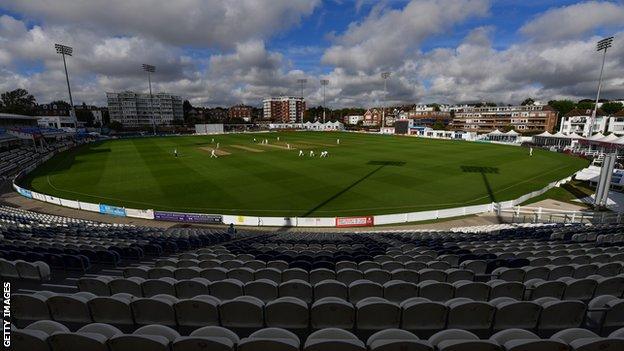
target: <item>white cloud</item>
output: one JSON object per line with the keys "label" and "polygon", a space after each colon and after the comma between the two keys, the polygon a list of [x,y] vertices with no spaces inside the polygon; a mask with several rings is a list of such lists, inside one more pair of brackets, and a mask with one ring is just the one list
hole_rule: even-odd
{"label": "white cloud", "polygon": [[[597,36],[589,37],[589,33],[597,28],[593,24],[575,33],[555,34],[546,41],[538,41],[529,33],[552,11],[570,12],[569,7],[549,11],[526,24],[523,31],[527,36],[503,48],[491,42],[498,29],[490,26],[475,28],[457,45],[423,52],[420,45],[429,38],[452,31],[456,24],[474,17],[488,15],[489,3],[484,0],[413,0],[394,9],[380,5],[363,7],[368,13],[362,20],[351,23],[344,32],[330,37],[330,45],[324,52],[321,46],[279,46],[280,52],[268,50],[270,37],[297,23],[301,17],[313,10],[317,2],[294,1],[290,5],[276,0],[277,9],[255,7],[256,1],[243,2],[239,12],[224,11],[232,5],[224,0],[214,0],[215,7],[206,10],[203,1],[197,13],[183,17],[202,30],[191,33],[184,23],[167,26],[169,3],[149,7],[142,16],[150,16],[159,28],[153,28],[143,19],[127,20],[138,13],[119,14],[119,26],[108,13],[100,17],[92,12],[106,1],[70,2],[76,6],[67,11],[69,0],[19,2],[7,0],[0,7],[9,7],[21,15],[0,15],[0,91],[25,87],[41,102],[67,98],[61,59],[54,51],[53,44],[59,42],[73,46],[76,54],[67,60],[75,102],[105,104],[105,91],[133,90],[146,91],[146,74],[139,69],[142,62],[157,66],[153,89],[178,94],[198,105],[229,105],[243,102],[257,106],[265,96],[277,94],[299,94],[298,78],[307,78],[306,97],[311,107],[322,103],[321,78],[331,80],[325,94],[330,107],[379,105],[387,99],[391,103],[488,101],[516,103],[529,96],[545,100],[561,97],[583,98],[594,96],[601,57],[595,50]],[[618,28],[614,45],[607,58],[604,91],[605,97],[624,97],[624,24],[612,23]],[[255,18],[271,18],[285,11],[289,13],[282,22],[259,26]],[[251,10],[256,12],[254,19],[238,28],[223,19],[243,18]],[[379,73],[383,68],[392,71],[386,97]],[[105,3],[127,10],[136,4],[111,0]],[[213,22],[196,18],[205,18],[209,10],[221,14]],[[196,0],[181,0],[175,4],[188,9]],[[605,3],[588,3],[603,8]],[[313,67],[304,72],[299,67]],[[606,6],[622,7],[607,2]],[[316,61],[323,52],[321,62]]]}
{"label": "white cloud", "polygon": [[429,36],[442,33],[450,29],[457,23],[474,16],[483,16],[487,14],[489,9],[489,0],[413,0],[401,9],[388,9],[381,7],[374,7],[368,16],[360,22],[351,23],[344,33],[334,38],[334,44],[326,50],[322,59],[323,63],[340,67],[352,71],[360,70],[369,71],[385,67],[397,66],[418,47]]}
{"label": "white cloud", "polygon": [[298,24],[303,16],[310,15],[319,4],[321,0],[272,0],[268,1],[246,0],[108,0],[85,1],[66,0],[3,0],[2,7],[21,13],[25,13],[31,18],[47,23],[73,27],[79,30],[87,29],[114,36],[140,36],[178,46],[187,45],[203,47],[208,46],[233,47],[236,43],[253,39],[263,40],[283,30]]}
{"label": "white cloud", "polygon": [[524,34],[536,41],[543,42],[558,40],[574,39],[580,36],[591,32],[597,29],[612,26],[621,26],[624,21],[624,4],[612,2],[599,1],[590,1],[552,9],[541,14],[521,27],[520,31]]}

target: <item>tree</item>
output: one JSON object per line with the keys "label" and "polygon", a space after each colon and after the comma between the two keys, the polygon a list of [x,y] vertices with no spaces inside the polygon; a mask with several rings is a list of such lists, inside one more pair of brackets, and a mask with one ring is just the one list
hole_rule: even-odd
{"label": "tree", "polygon": [[21,88],[12,91],[8,91],[0,95],[0,99],[2,100],[2,112],[19,114],[28,115],[34,115],[34,109],[36,105],[36,100],[33,95],[29,94],[27,90]]}
{"label": "tree", "polygon": [[183,105],[183,117],[185,121],[187,121],[189,117],[189,112],[194,108],[188,100],[184,100]]}
{"label": "tree", "polygon": [[436,103],[435,103],[430,106],[434,108],[432,109],[436,112],[439,112],[440,110],[440,105]]}
{"label": "tree", "polygon": [[109,124],[109,128],[117,132],[122,130],[123,129],[123,125],[118,121],[113,121]]}
{"label": "tree", "polygon": [[594,102],[586,101],[580,101],[576,106],[576,108],[583,110],[591,110],[593,109],[595,104]]}
{"label": "tree", "polygon": [[[65,109],[70,110],[70,104],[63,100],[62,100],[51,101],[50,105],[58,105],[56,106],[60,109]],[[83,104],[84,106],[84,101]]]}
{"label": "tree", "polygon": [[521,104],[521,106],[534,105],[535,102],[534,99],[529,97],[530,98],[525,99]]}
{"label": "tree", "polygon": [[440,121],[436,121],[433,125],[432,128],[435,130],[445,130],[446,127],[445,127],[444,123]]}
{"label": "tree", "polygon": [[602,104],[601,108],[604,112],[610,115],[618,112],[624,108],[624,104],[623,106],[622,103],[616,102],[608,102]]}
{"label": "tree", "polygon": [[558,112],[560,118],[561,117],[562,117],[576,107],[574,102],[569,100],[552,100],[548,102],[548,105]]}

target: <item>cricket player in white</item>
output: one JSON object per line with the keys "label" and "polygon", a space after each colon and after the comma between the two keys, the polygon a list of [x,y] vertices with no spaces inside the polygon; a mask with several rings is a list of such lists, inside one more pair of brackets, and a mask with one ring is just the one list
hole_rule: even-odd
{"label": "cricket player in white", "polygon": [[340,139],[337,139],[337,143],[339,146],[340,142]]}
{"label": "cricket player in white", "polygon": [[533,149],[534,148],[530,147],[529,152],[529,156],[532,157],[533,155]]}
{"label": "cricket player in white", "polygon": [[322,151],[320,157],[327,157],[328,155],[328,151]]}
{"label": "cricket player in white", "polygon": [[314,157],[315,155],[313,150],[310,150],[309,155],[310,157]]}
{"label": "cricket player in white", "polygon": [[287,149],[291,150],[290,149],[290,144],[287,143]]}
{"label": "cricket player in white", "polygon": [[304,154],[303,150],[299,150],[299,157],[304,156]]}
{"label": "cricket player in white", "polygon": [[219,143],[217,143],[216,146],[217,150],[219,147]]}
{"label": "cricket player in white", "polygon": [[210,158],[218,158],[218,156],[216,154],[215,149],[212,149],[211,153]]}
{"label": "cricket player in white", "polygon": [[177,149],[174,149],[174,154],[177,159],[178,155]]}

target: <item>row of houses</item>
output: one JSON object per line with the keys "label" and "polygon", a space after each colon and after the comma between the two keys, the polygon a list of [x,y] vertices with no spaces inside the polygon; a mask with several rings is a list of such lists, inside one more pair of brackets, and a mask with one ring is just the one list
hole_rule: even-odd
{"label": "row of houses", "polygon": [[559,131],[560,132],[565,135],[577,134],[588,138],[592,133],[601,133],[605,134],[612,133],[616,135],[624,135],[624,109],[614,114],[610,115],[606,113],[601,109],[597,109],[592,128],[592,116],[593,110],[589,109],[588,110],[574,109],[565,115],[561,120]]}
{"label": "row of houses", "polygon": [[[486,106],[482,107],[470,106],[462,106],[452,109],[446,107],[446,111],[421,108],[405,111],[386,109],[384,126],[393,126],[399,123],[408,123],[409,128],[419,126],[424,127],[443,126],[453,130],[480,133],[485,133],[500,129],[513,129],[522,133],[537,133],[543,131],[553,131],[557,123],[557,112],[552,107],[545,105],[528,105],[524,106]],[[368,110],[361,116],[345,116],[345,124],[356,124],[361,123],[365,127],[381,127],[384,114],[382,108],[373,108]]]}

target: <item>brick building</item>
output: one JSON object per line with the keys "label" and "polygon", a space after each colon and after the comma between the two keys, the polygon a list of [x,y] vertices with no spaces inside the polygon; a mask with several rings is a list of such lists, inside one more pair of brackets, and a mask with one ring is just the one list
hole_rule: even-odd
{"label": "brick building", "polygon": [[452,126],[453,130],[460,130],[470,132],[490,132],[497,129],[501,130],[509,128],[513,129],[520,133],[528,133],[526,134],[540,133],[544,131],[553,132],[557,123],[557,112],[552,107],[545,105],[529,105],[525,106],[506,106],[468,107],[457,110],[453,119]]}
{"label": "brick building", "polygon": [[243,105],[237,105],[230,107],[228,110],[228,118],[233,119],[242,119],[247,122],[251,121],[252,117],[253,109],[251,106]]}
{"label": "brick building", "polygon": [[268,98],[263,100],[263,119],[281,123],[295,123],[302,122],[305,110],[306,110],[306,103],[304,98],[298,97],[290,97],[282,96],[278,97]]}

